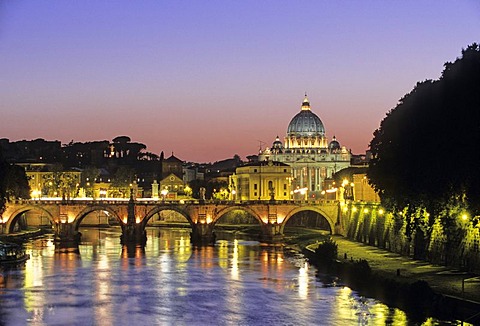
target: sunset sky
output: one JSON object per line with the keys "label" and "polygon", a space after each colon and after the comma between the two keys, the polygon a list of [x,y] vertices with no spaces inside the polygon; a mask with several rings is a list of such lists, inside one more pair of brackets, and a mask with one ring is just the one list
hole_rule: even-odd
{"label": "sunset sky", "polygon": [[283,140],[289,122],[299,110],[306,91],[313,110],[323,121],[329,140],[334,136],[355,154],[364,153],[376,128],[389,110],[421,80],[439,78],[445,61],[454,61],[468,44],[480,41],[480,0],[437,1],[292,1],[36,1],[8,0],[0,2],[0,137],[11,141],[41,138],[63,142],[105,140],[124,135],[147,145],[147,150],[158,154],[162,151],[187,161],[212,162],[238,154],[242,157],[257,153],[261,142],[271,145],[277,135]]}

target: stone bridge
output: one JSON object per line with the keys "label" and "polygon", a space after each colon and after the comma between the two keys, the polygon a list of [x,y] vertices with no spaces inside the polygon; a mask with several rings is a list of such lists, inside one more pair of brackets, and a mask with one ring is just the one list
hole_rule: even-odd
{"label": "stone bridge", "polygon": [[78,231],[83,219],[89,214],[96,211],[103,211],[118,221],[122,228],[122,242],[127,243],[144,243],[146,239],[145,227],[150,219],[158,213],[165,210],[174,211],[185,217],[192,229],[191,240],[195,243],[211,243],[215,241],[214,230],[215,225],[223,215],[233,210],[241,210],[247,212],[259,222],[262,231],[261,236],[263,241],[274,241],[282,239],[285,226],[288,220],[298,213],[304,211],[312,211],[318,213],[328,222],[330,233],[335,234],[345,235],[346,225],[345,203],[338,201],[235,201],[218,201],[214,202],[200,201],[167,201],[129,198],[130,200],[27,200],[8,203],[0,219],[0,233],[11,233],[22,214],[31,211],[36,211],[47,217],[54,229],[56,240],[60,242],[78,241],[81,235]]}

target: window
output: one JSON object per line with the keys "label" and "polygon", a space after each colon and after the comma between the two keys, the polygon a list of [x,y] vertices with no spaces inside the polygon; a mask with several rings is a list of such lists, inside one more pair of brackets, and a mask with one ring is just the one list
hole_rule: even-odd
{"label": "window", "polygon": [[259,185],[255,184],[254,185],[254,190],[257,190],[257,186]]}
{"label": "window", "polygon": [[254,169],[254,173],[258,172],[257,171],[257,169]]}
{"label": "window", "polygon": [[288,189],[287,188],[287,184],[284,184],[283,187],[284,190]]}

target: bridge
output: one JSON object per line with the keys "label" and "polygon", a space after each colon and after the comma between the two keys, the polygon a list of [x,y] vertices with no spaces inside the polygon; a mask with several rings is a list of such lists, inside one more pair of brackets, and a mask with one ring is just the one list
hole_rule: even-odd
{"label": "bridge", "polygon": [[[274,242],[282,239],[286,223],[297,213],[305,211],[315,212],[321,215],[328,224],[331,234],[346,235],[347,225],[349,221],[348,207],[354,205],[336,200],[302,201],[200,201],[196,200],[186,201],[166,201],[131,197],[129,200],[98,199],[94,200],[36,199],[9,202],[1,216],[0,222],[0,233],[7,234],[14,232],[15,226],[22,215],[27,212],[32,211],[39,212],[48,219],[54,230],[56,241],[66,243],[79,241],[81,237],[79,228],[86,215],[96,211],[101,211],[116,219],[122,228],[122,243],[145,243],[146,239],[145,227],[152,217],[164,210],[174,211],[183,216],[188,222],[192,230],[191,235],[192,242],[198,244],[206,244],[215,242],[214,227],[221,217],[232,210],[242,210],[255,218],[261,227],[261,241]],[[375,208],[379,204],[371,204]]]}

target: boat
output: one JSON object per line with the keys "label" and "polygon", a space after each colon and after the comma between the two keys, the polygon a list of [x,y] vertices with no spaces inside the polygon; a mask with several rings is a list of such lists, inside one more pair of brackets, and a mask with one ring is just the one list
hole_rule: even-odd
{"label": "boat", "polygon": [[0,265],[13,265],[22,263],[29,259],[30,255],[25,253],[25,251],[22,246],[16,244],[10,243],[5,243],[0,241]]}

